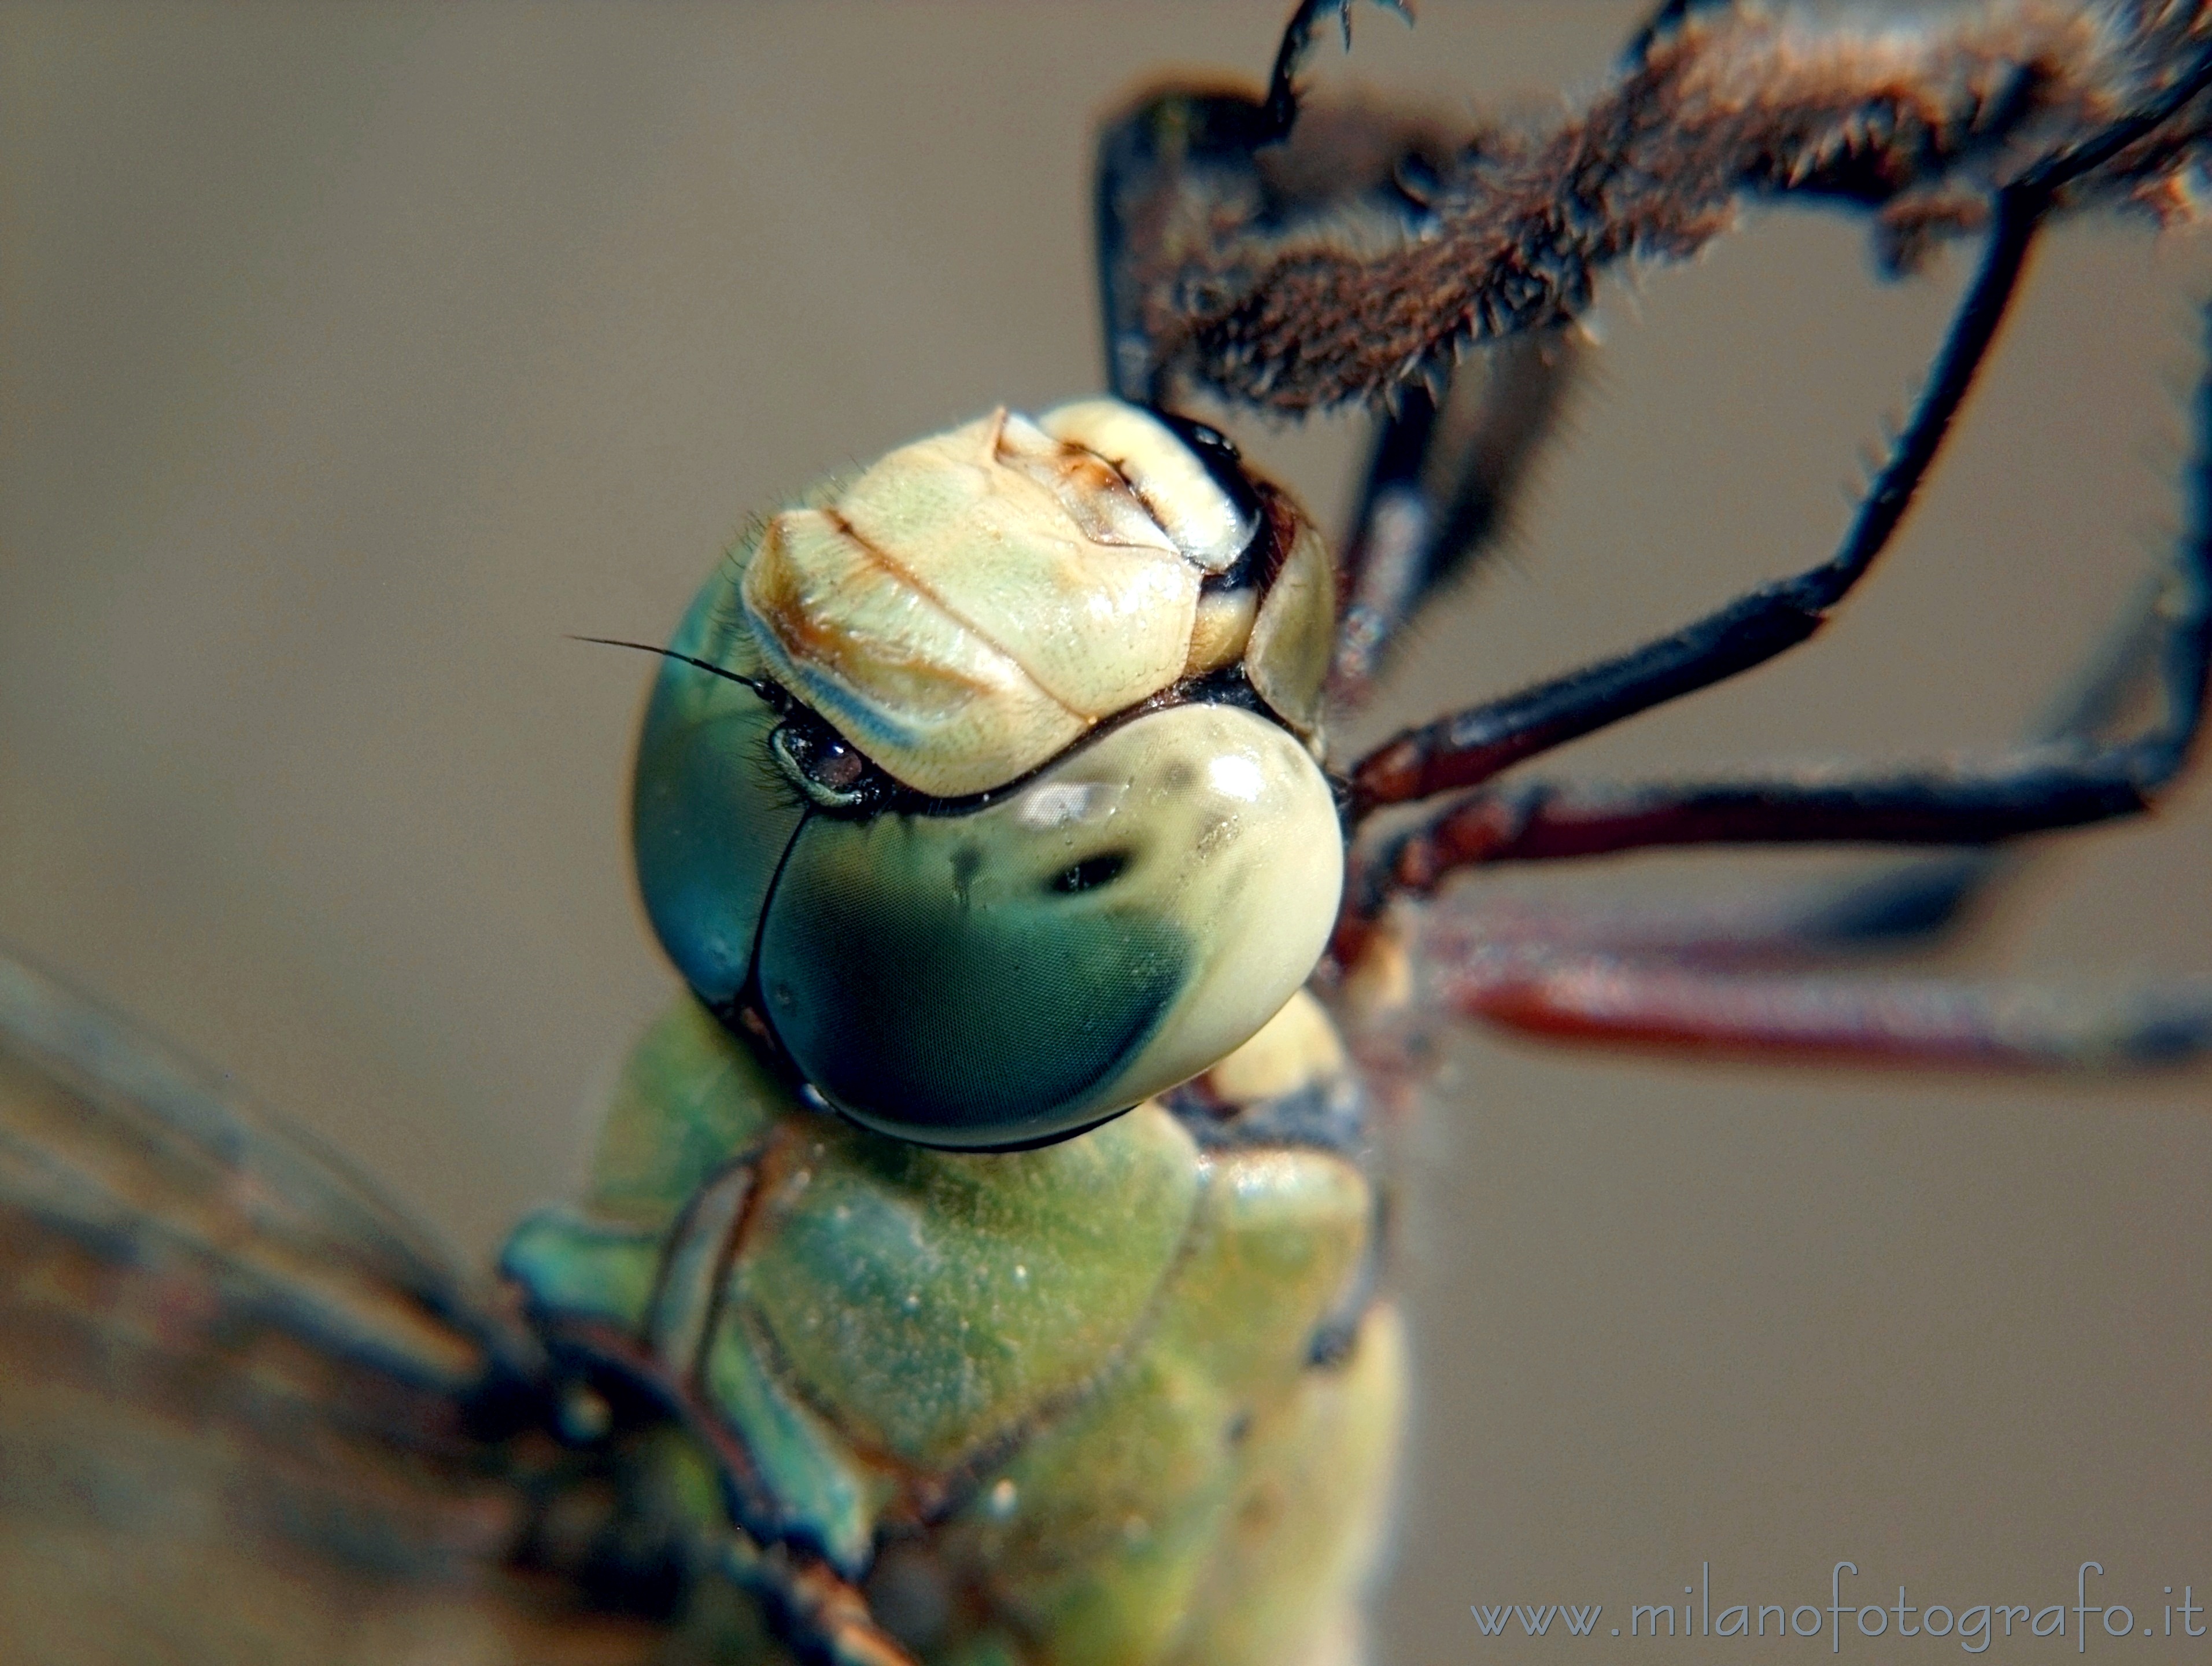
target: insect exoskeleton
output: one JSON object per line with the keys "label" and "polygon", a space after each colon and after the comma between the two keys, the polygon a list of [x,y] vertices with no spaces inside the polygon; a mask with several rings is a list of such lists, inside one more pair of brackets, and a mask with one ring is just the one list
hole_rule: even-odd
{"label": "insect exoskeleton", "polygon": [[646,717],[634,797],[640,886],[657,932],[696,993],[727,1023],[772,1045],[833,1105],[862,1123],[919,1143],[983,1150],[1073,1135],[1212,1064],[1258,1030],[1306,979],[1324,946],[1342,887],[1342,840],[1332,790],[1315,760],[1335,602],[1328,544],[1286,494],[1247,471],[1225,440],[1200,426],[1104,398],[1063,405],[1033,420],[1003,410],[895,451],[855,476],[823,482],[741,544],[698,595],[677,634]]}

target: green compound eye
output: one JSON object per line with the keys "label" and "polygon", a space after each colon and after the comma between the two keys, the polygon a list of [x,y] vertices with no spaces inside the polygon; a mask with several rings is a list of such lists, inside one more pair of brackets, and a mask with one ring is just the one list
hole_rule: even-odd
{"label": "green compound eye", "polygon": [[917,1143],[978,1148],[1036,1143],[1074,1134],[1208,1067],[1259,1028],[1307,977],[1325,942],[1341,887],[1341,842],[1328,785],[1306,752],[1279,727],[1240,709],[1193,704],[1135,719],[1052,767],[1012,797],[968,814],[811,818],[797,836],[769,903],[760,944],[759,989],[767,1020],[810,1083],[855,1121]]}
{"label": "green compound eye", "polygon": [[1342,886],[1341,841],[1328,783],[1296,739],[1267,719],[1221,705],[1179,706],[1127,722],[1042,773],[1016,793],[967,813],[883,813],[856,819],[811,812],[765,757],[775,713],[750,690],[672,662],[649,712],[636,788],[636,860],[647,909],[670,954],[701,998],[726,1014],[751,994],[777,1041],[808,1081],[854,1121],[921,1144],[987,1149],[1069,1136],[1208,1067],[1258,1029],[1304,981],[1324,945]]}
{"label": "green compound eye", "polygon": [[[633,791],[633,842],[641,896],[658,936],[688,984],[708,1006],[726,1012],[743,994],[749,980],[762,915],[776,869],[805,814],[799,794],[773,763],[768,744],[778,714],[753,689],[672,658],[663,664],[643,725]],[[731,609],[726,582],[718,579],[702,589],[677,632],[669,652],[744,675],[757,669],[750,635]]]}

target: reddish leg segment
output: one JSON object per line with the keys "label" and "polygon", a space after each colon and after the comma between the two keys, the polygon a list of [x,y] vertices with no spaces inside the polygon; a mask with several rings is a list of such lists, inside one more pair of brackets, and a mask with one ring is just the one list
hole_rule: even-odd
{"label": "reddish leg segment", "polygon": [[1436,994],[1450,1010],[1507,1028],[1559,1040],[1656,1048],[1717,1055],[1994,1068],[2081,1070],[2179,1064],[2212,1052],[2212,988],[2168,990],[2095,999],[2029,988],[1966,985],[1933,980],[1733,971],[1687,964],[1571,952],[1470,948],[1461,956],[1437,944],[1449,963],[1436,970]]}

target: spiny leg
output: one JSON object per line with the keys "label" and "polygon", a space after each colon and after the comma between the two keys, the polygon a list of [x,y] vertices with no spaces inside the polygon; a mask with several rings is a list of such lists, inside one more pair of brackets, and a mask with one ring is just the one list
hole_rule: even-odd
{"label": "spiny leg", "polygon": [[1886,547],[1938,451],[2006,313],[2048,203],[2048,191],[2011,188],[2001,196],[1985,252],[1938,355],[1930,381],[1834,556],[1793,578],[1760,587],[1689,625],[1617,657],[1405,732],[1358,760],[1351,769],[1352,818],[1486,781],[1514,763],[1764,663],[1813,635]]}
{"label": "spiny leg", "polygon": [[[1334,9],[1349,27],[1350,0],[1306,0],[1287,23],[1263,94],[1200,87],[1168,87],[1108,126],[1099,145],[1096,202],[1100,284],[1109,379],[1120,398],[1161,405],[1168,401],[1159,343],[1149,337],[1138,313],[1144,273],[1206,244],[1226,218],[1253,229],[1367,220],[1403,234],[1418,231],[1428,217],[1426,195],[1477,151],[1466,135],[1404,110],[1334,106],[1304,114],[1297,78],[1316,28]],[[1459,570],[1498,526],[1554,412],[1571,369],[1577,336],[1566,331],[1536,331],[1494,349],[1486,376],[1406,384],[1381,436],[1353,534],[1340,545],[1340,575],[1349,602],[1340,635],[1339,698],[1358,698],[1397,624]]]}
{"label": "spiny leg", "polygon": [[[1585,337],[1571,326],[1533,329],[1504,337],[1486,351],[1480,396],[1472,395],[1461,367],[1402,383],[1371,448],[1350,532],[1340,543],[1340,569],[1346,603],[1340,623],[1330,693],[1340,707],[1355,708],[1370,695],[1387,653],[1402,627],[1492,544],[1557,418],[1577,371]],[[1631,35],[1623,61],[1638,67],[1655,44],[1693,14],[1734,0],[1665,0]],[[1303,56],[1312,22],[1302,6],[1285,34],[1271,88],[1270,109],[1283,98],[1285,132],[1296,105],[1289,76]]]}
{"label": "spiny leg", "polygon": [[[1502,861],[1547,860],[1685,844],[1821,842],[1992,844],[2022,834],[2136,813],[2180,770],[2201,725],[2212,663],[2212,374],[2199,394],[2200,455],[2193,469],[2196,526],[2177,550],[2172,568],[2146,588],[2019,750],[1996,759],[1911,773],[1853,775],[1839,771],[1751,774],[1717,781],[1587,787],[1540,781],[1477,790],[1389,838],[1355,848],[1336,951],[1346,959],[1394,897],[1425,895],[1456,870]],[[1652,949],[1702,945],[1708,952],[1807,952],[1932,932],[1955,920],[2001,865],[1985,853],[1895,870],[1823,896],[1760,909],[1629,916],[1557,912],[1548,933],[1540,917],[1498,921],[1513,937]],[[2100,739],[2147,682],[2156,682],[2165,710],[2149,732],[2122,743]]]}
{"label": "spiny leg", "polygon": [[[1322,216],[1358,214],[1403,232],[1419,228],[1425,205],[1401,187],[1401,170],[1420,178],[1444,165],[1460,142],[1419,114],[1369,106],[1333,109],[1322,129],[1298,121],[1303,100],[1297,79],[1319,22],[1334,10],[1348,34],[1353,0],[1302,0],[1285,27],[1267,88],[1259,94],[1220,86],[1170,85],[1149,94],[1102,130],[1097,153],[1094,204],[1101,310],[1109,385],[1120,398],[1162,407],[1170,403],[1166,364],[1171,344],[1154,337],[1143,315],[1150,275],[1179,266],[1212,246],[1227,222],[1259,234]],[[1405,15],[1394,0],[1376,3]]]}
{"label": "spiny leg", "polygon": [[1408,381],[1440,372],[1468,344],[1567,323],[1589,307],[1601,274],[1638,254],[1686,258],[1730,227],[1743,200],[1793,196],[1877,216],[1877,236],[1893,260],[1984,222],[1978,207],[2010,182],[2064,188],[2057,208],[2191,201],[2187,181],[2211,140],[2212,51],[2198,33],[2193,8],[2122,6],[2094,31],[2063,7],[1954,8],[1917,26],[1809,27],[1747,6],[1665,36],[1577,112],[1545,131],[1493,125],[1440,176],[1417,227],[1267,219],[1224,194],[1209,216],[1186,216],[1181,236],[1142,240],[1125,270],[1122,303],[1158,383],[1204,386],[1224,400],[1295,415],[1360,399],[1380,403]]}
{"label": "spiny leg", "polygon": [[[1355,708],[1370,695],[1383,658],[1401,627],[1488,545],[1503,525],[1537,451],[1554,424],[1576,365],[1582,334],[1575,330],[1543,330],[1506,339],[1486,355],[1479,380],[1456,366],[1401,385],[1376,429],[1349,531],[1337,544],[1340,586],[1345,604],[1339,621],[1329,694],[1339,708]],[[1279,46],[1266,105],[1285,136],[1295,123],[1299,100],[1294,76],[1305,58],[1321,7],[1308,0],[1295,10]],[[1419,189],[1405,177],[1419,157],[1411,149],[1392,166],[1398,190],[1418,204]],[[1349,0],[1339,0],[1346,49],[1352,42]],[[1395,0],[1382,0],[1410,21],[1410,10]]]}
{"label": "spiny leg", "polygon": [[[1505,337],[1486,352],[1480,397],[1471,395],[1462,368],[1403,383],[1372,444],[1350,532],[1340,543],[1339,561],[1346,605],[1339,626],[1330,694],[1340,707],[1355,708],[1370,696],[1388,652],[1402,627],[1494,543],[1574,380],[1585,337],[1571,327],[1532,329]],[[1677,28],[1690,14],[1734,0],[1665,0],[1632,34],[1623,58],[1632,67],[1641,65],[1656,41]],[[1286,71],[1303,53],[1310,22],[1303,6],[1285,36],[1271,92],[1271,109],[1278,90],[1296,108]]]}
{"label": "spiny leg", "polygon": [[1870,569],[1899,526],[1996,337],[2043,221],[2065,184],[2098,167],[2148,135],[2212,82],[2212,49],[2206,50],[2173,85],[2144,107],[2038,163],[1998,192],[1985,252],[1937,356],[1928,386],[1881,467],[1835,556],[1793,578],[1761,587],[1685,628],[1613,659],[1406,732],[1355,762],[1351,776],[1351,818],[1484,781],[1517,762],[1763,663],[1810,637]]}
{"label": "spiny leg", "polygon": [[1254,151],[1270,131],[1263,102],[1239,92],[1181,87],[1163,89],[1102,129],[1097,150],[1094,211],[1098,288],[1108,381],[1115,396],[1135,404],[1164,404],[1167,391],[1159,349],[1142,321],[1139,272],[1148,261],[1174,258],[1178,246],[1202,237],[1199,224],[1210,204],[1233,201],[1255,220],[1264,213],[1264,188],[1254,162]]}
{"label": "spiny leg", "polygon": [[1682,27],[1688,18],[1698,12],[1731,7],[1735,0],[1663,0],[1632,34],[1623,53],[1623,64],[1632,70],[1644,66],[1655,45]]}
{"label": "spiny leg", "polygon": [[[1260,143],[1269,143],[1288,135],[1294,125],[1302,98],[1296,77],[1311,52],[1313,31],[1333,11],[1339,19],[1345,48],[1348,52],[1352,45],[1352,12],[1356,0],[1299,0],[1282,33],[1270,73],[1268,88],[1263,104],[1269,137]],[[1410,23],[1413,15],[1404,0],[1374,0],[1378,6],[1395,12]]]}

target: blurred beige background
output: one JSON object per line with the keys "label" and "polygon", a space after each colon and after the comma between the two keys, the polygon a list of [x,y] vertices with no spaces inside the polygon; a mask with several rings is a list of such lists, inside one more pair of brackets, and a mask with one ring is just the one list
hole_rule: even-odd
{"label": "blurred beige background", "polygon": [[[1281,4],[786,5],[643,9],[105,5],[0,12],[0,937],[148,1019],[336,1142],[479,1260],[520,1208],[570,1186],[582,1161],[587,1087],[672,991],[630,896],[623,833],[628,743],[647,667],[563,633],[662,634],[742,520],[822,472],[1002,401],[1032,407],[1096,386],[1086,175],[1093,119],[1162,65],[1264,68]],[[1826,1603],[1830,1563],[1856,1559],[1861,1601],[2068,1602],[2083,1558],[2142,1616],[2186,1581],[2212,1590],[2212,1135],[2208,1078],[2081,1087],[1794,1073],[1574,1057],[1473,1039],[1418,1153],[1407,1257],[1423,1381],[1394,1575],[1377,1605],[1389,1661],[1510,1658],[1562,1645],[1479,1638],[1470,1602],[1604,1602],[1593,1660],[1635,1654],[1601,1633],[1711,1569],[1716,1599]],[[2172,531],[2206,245],[2100,223],[2055,238],[1936,485],[1882,575],[1827,638],[1780,666],[1568,753],[1565,764],[1619,773],[1779,755],[1905,757],[2010,735]],[[1841,526],[1857,453],[1914,383],[1964,268],[1880,288],[1849,224],[1774,214],[1697,264],[1617,282],[1598,316],[1607,344],[1512,553],[1421,645],[1395,710],[1482,694],[1626,642],[1822,550]],[[2062,840],[1963,965],[2127,977],[2211,971],[2212,792],[2198,782],[2155,825]],[[1462,103],[1545,108],[1602,75],[1635,5],[1430,3],[1416,32],[1364,15],[1351,69],[1330,46],[1321,72]],[[1318,508],[1341,505],[1351,429],[1252,437]],[[1820,866],[1723,858],[1612,865],[1572,882],[1692,891]],[[1729,1658],[1812,1645],[1677,1645]]]}

